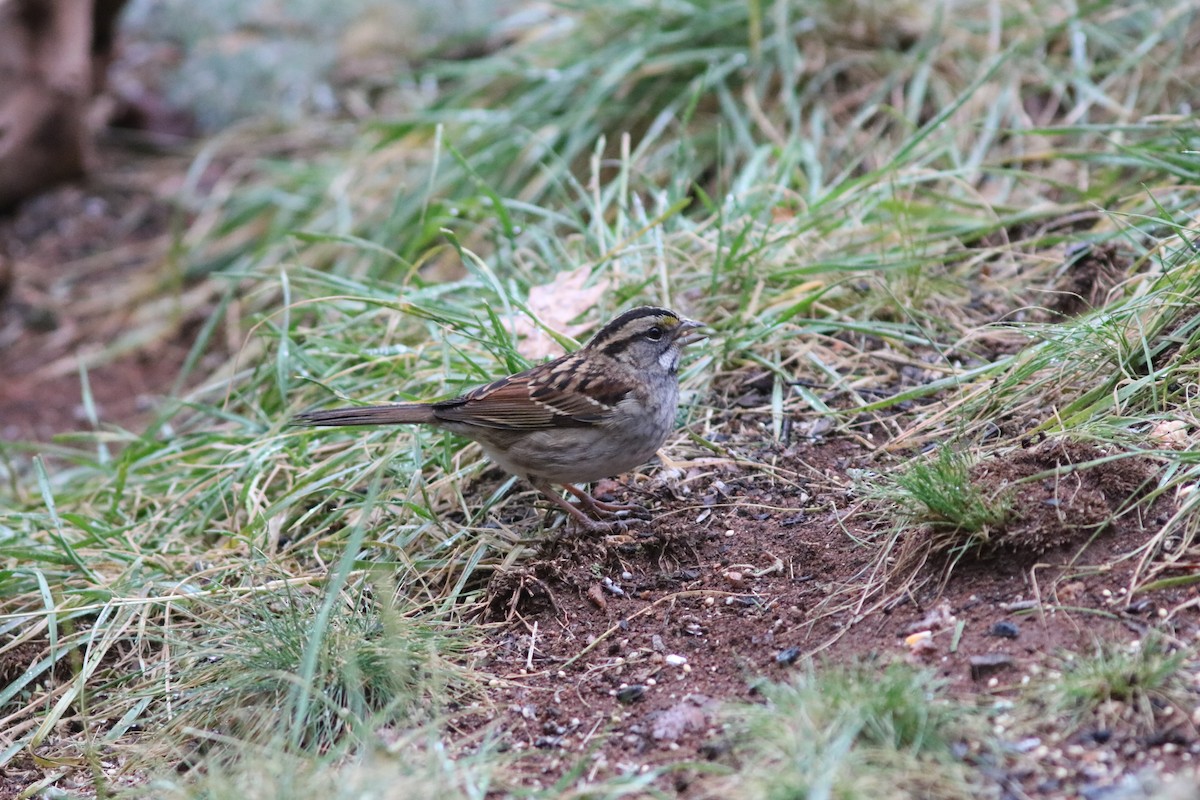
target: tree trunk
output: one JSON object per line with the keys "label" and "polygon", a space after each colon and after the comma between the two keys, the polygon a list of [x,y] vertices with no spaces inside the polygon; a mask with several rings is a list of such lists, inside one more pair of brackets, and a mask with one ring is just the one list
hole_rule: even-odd
{"label": "tree trunk", "polygon": [[0,0],[0,212],[55,183],[83,175],[89,163],[91,142],[88,117],[91,98],[103,87],[104,75],[113,49],[116,19],[126,0]]}

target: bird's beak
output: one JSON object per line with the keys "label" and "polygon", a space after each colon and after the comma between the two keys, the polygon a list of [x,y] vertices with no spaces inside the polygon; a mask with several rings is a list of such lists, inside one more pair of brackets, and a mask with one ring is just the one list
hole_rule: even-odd
{"label": "bird's beak", "polygon": [[709,333],[701,330],[705,327],[704,323],[688,319],[683,319],[680,323],[677,329],[676,340],[681,346],[686,346],[700,341],[708,337]]}

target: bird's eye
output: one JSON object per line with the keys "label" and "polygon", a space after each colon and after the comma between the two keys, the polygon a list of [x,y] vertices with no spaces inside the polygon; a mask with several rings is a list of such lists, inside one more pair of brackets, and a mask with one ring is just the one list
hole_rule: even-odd
{"label": "bird's eye", "polygon": [[646,331],[646,337],[652,341],[658,341],[662,339],[664,332],[660,326],[654,326]]}

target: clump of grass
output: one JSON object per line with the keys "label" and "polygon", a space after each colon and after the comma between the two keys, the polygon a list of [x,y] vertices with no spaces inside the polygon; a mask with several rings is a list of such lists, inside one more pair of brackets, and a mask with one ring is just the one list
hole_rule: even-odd
{"label": "clump of grass", "polygon": [[443,634],[433,620],[415,619],[363,587],[352,596],[339,597],[326,622],[321,625],[320,597],[310,592],[285,590],[281,595],[238,604],[216,616],[209,616],[206,634],[180,646],[192,668],[187,671],[186,690],[176,723],[192,731],[219,730],[222,736],[249,741],[266,741],[286,734],[288,742],[305,750],[325,751],[345,735],[362,736],[363,726],[387,723],[408,728],[428,721],[441,705],[469,689],[469,673],[460,665],[468,638]]}
{"label": "clump of grass", "polygon": [[1158,241],[1159,250],[1140,256],[1123,285],[1126,296],[1106,306],[1053,324],[1024,324],[1015,329],[1029,342],[988,378],[988,385],[967,390],[956,415],[967,434],[995,425],[996,419],[1016,415],[1029,421],[1023,435],[1039,431],[1050,433],[1066,431],[1104,441],[1120,441],[1130,446],[1146,440],[1138,431],[1153,417],[1174,412],[1186,405],[1183,388],[1195,371],[1195,356],[1200,346],[1200,321],[1195,312],[1195,299],[1200,293],[1200,265],[1179,234],[1169,233]]}
{"label": "clump of grass", "polygon": [[1011,495],[1003,490],[989,491],[971,479],[975,460],[970,452],[948,444],[937,449],[936,454],[919,457],[893,475],[880,476],[864,488],[866,514],[876,520],[884,532],[871,575],[864,585],[859,604],[899,581],[900,591],[909,591],[921,568],[931,556],[948,555],[941,579],[947,580],[958,561],[967,554],[983,550],[995,542],[995,535],[1012,513]]}
{"label": "clump of grass", "polygon": [[900,506],[910,522],[928,526],[934,533],[936,550],[967,550],[989,543],[992,532],[1001,527],[1011,512],[1011,500],[1007,494],[991,492],[976,484],[972,479],[973,457],[965,451],[951,446],[942,446],[932,458],[919,458],[891,479],[885,495]]}
{"label": "clump of grass", "polygon": [[760,686],[767,705],[732,709],[741,765],[735,782],[730,783],[731,796],[760,798],[906,796],[961,798],[974,796],[968,773],[952,751],[969,727],[970,710],[939,696],[940,684],[931,673],[896,662],[884,669],[868,664],[847,668],[809,668],[788,683]]}
{"label": "clump of grass", "polygon": [[328,798],[332,800],[355,800],[368,797],[383,800],[482,800],[493,789],[494,771],[503,761],[491,747],[480,747],[473,755],[451,755],[432,734],[420,733],[398,737],[362,753],[339,750],[319,756],[298,754],[279,749],[271,744],[245,743],[242,757],[231,763],[207,763],[205,768],[183,776],[161,775],[151,781],[152,796],[169,800],[286,800],[290,798]]}
{"label": "clump of grass", "polygon": [[1190,687],[1189,674],[1185,667],[1189,657],[1189,650],[1171,647],[1161,635],[1150,634],[1141,641],[1128,645],[1097,641],[1093,653],[1085,655],[1072,654],[1065,658],[1059,676],[1039,686],[1043,702],[1060,717],[1070,719],[1076,727],[1093,721],[1098,727],[1107,728],[1123,723],[1131,727],[1136,734],[1143,734],[1181,724],[1191,726],[1190,715],[1197,701],[1195,690]]}

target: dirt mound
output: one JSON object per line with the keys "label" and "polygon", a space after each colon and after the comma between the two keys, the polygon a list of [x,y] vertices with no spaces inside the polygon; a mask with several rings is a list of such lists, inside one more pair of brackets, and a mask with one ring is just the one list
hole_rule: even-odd
{"label": "dirt mound", "polygon": [[1104,529],[1152,488],[1157,472],[1155,466],[1144,458],[1118,453],[1107,453],[1087,443],[1052,440],[1034,447],[981,462],[972,472],[972,481],[990,494],[1007,493],[1012,511],[1001,529],[995,532],[993,540],[998,547],[1010,553],[1024,553],[1036,556],[1052,548],[1075,543]]}

